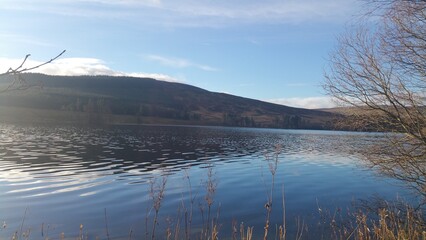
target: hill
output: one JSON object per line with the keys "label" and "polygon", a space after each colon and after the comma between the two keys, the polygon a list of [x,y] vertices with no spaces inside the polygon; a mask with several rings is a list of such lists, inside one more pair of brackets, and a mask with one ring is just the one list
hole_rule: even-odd
{"label": "hill", "polygon": [[[186,84],[166,82],[147,78],[101,76],[51,76],[40,74],[23,74],[22,77],[30,84],[41,86],[24,91],[13,91],[0,94],[1,120],[6,121],[25,121],[25,117],[29,121],[60,121],[101,124],[150,124],[154,123],[169,124],[186,124],[232,126],[253,127],[263,127],[303,129],[324,129],[336,114],[330,112],[289,107],[231,95],[223,93],[212,92]],[[0,78],[0,89],[8,85],[11,81],[10,76]],[[25,116],[31,112],[35,114]]]}

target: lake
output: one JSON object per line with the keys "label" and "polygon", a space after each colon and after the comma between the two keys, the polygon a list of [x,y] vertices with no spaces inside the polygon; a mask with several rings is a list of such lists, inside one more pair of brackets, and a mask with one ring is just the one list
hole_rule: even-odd
{"label": "lake", "polygon": [[273,194],[273,209],[270,222],[274,225],[282,223],[283,190],[289,236],[297,231],[298,220],[310,225],[309,235],[315,234],[321,212],[327,209],[331,212],[349,208],[358,201],[379,197],[391,201],[399,197],[411,201],[416,201],[414,195],[398,181],[382,176],[364,165],[354,149],[364,148],[381,139],[383,134],[371,133],[208,127],[156,126],[121,126],[105,128],[95,128],[64,126],[24,126],[1,124],[0,129],[0,220],[6,227],[0,231],[0,238],[10,238],[15,231],[31,231],[31,235],[36,239],[49,236],[57,239],[63,231],[66,237],[78,236],[82,223],[84,234],[91,238],[99,237],[105,239],[107,232],[112,239],[145,238],[146,220],[148,215],[150,230],[154,214],[150,192],[153,185],[156,193],[163,178],[167,180],[158,219],[157,236],[162,239],[167,228],[184,222],[184,209],[194,208],[192,230],[196,234],[207,217],[206,188],[210,176],[215,190],[212,196],[211,215],[219,219],[221,240],[232,235],[232,224],[254,227],[255,236],[262,236],[266,213],[264,206],[271,190],[272,175],[270,169],[271,159],[280,147]]}

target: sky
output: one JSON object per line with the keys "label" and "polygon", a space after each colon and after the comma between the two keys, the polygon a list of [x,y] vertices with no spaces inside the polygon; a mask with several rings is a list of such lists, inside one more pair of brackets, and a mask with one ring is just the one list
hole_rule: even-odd
{"label": "sky", "polygon": [[17,67],[27,53],[31,55],[25,66],[29,67],[50,59],[66,49],[66,53],[52,63],[36,70],[43,73],[57,75],[122,75],[153,78],[165,81],[179,82],[199,87],[211,91],[220,92],[297,107],[312,108],[333,107],[333,102],[324,93],[321,87],[324,77],[324,70],[327,66],[329,53],[336,47],[337,37],[344,32],[347,25],[359,11],[361,4],[354,0],[174,0],[0,0],[0,71],[4,72],[10,67]]}

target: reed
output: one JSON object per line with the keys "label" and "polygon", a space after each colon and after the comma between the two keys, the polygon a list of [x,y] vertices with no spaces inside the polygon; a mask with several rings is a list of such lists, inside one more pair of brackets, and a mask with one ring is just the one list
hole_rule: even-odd
{"label": "reed", "polygon": [[190,238],[192,230],[192,221],[194,204],[196,196],[193,196],[191,180],[190,179],[189,170],[185,169],[185,178],[188,184],[189,200],[189,209],[185,208],[184,202],[183,201],[183,206],[185,210],[185,239],[190,240]]}
{"label": "reed", "polygon": [[162,201],[165,195],[165,190],[167,181],[167,177],[165,174],[162,178],[161,183],[157,185],[155,179],[151,181],[150,188],[150,196],[152,200],[153,206],[152,204],[152,209],[154,209],[154,214],[151,233],[151,239],[153,240],[157,238],[155,236],[156,232],[156,228],[159,223],[158,221],[159,213],[159,209],[160,211]]}
{"label": "reed", "polygon": [[[279,148],[277,147],[275,154],[265,156],[271,177],[270,184],[267,190],[266,217],[263,231],[252,226],[246,226],[243,222],[239,223],[235,220],[232,222],[231,231],[229,235],[221,231],[223,226],[219,223],[220,209],[220,203],[216,204],[215,197],[218,185],[214,170],[214,166],[210,164],[207,169],[206,180],[203,184],[205,193],[199,204],[202,223],[194,223],[194,209],[197,193],[193,193],[192,185],[188,171],[185,172],[185,180],[187,184],[187,192],[181,194],[189,194],[189,202],[182,200],[177,209],[176,217],[170,217],[166,218],[165,232],[161,233],[158,226],[164,223],[160,220],[160,210],[166,194],[167,173],[159,179],[153,179],[150,183],[149,195],[152,205],[147,211],[145,222],[145,239],[188,240],[192,239],[209,240],[226,239],[239,240],[252,240],[256,231],[263,240],[274,239],[285,240],[289,238],[287,226],[284,185],[281,186],[282,210],[272,207],[275,188],[275,177],[279,162]],[[304,239],[369,240],[416,240],[421,239],[426,240],[426,222],[421,210],[413,208],[406,204],[383,204],[374,208],[360,208],[356,211],[348,211],[347,215],[343,216],[343,212],[339,207],[332,211],[328,211],[319,206],[317,202],[320,219],[320,234],[309,235],[308,229],[315,229],[315,226],[308,226],[303,219],[299,217],[295,219],[296,230],[290,238],[298,240]],[[27,208],[18,229],[9,239],[18,240],[26,240],[38,238],[30,238],[31,229],[25,230],[25,222],[27,215]],[[81,223],[77,236],[72,238],[65,238],[65,234],[61,233],[59,237],[54,239],[76,239],[81,240],[89,238]],[[104,209],[105,229],[105,236],[99,239],[114,239],[110,234],[106,208]],[[271,215],[273,211],[281,211],[282,217],[282,223],[271,223]],[[49,234],[49,224],[46,228],[42,223],[41,236],[46,240],[50,239]],[[128,239],[140,239],[133,235],[133,227],[129,231]],[[201,229],[194,228],[194,224],[201,225]],[[4,222],[2,228],[4,229],[9,226]],[[213,208],[217,206],[216,215]],[[275,226],[275,234],[271,226]]]}
{"label": "reed", "polygon": [[270,226],[270,219],[272,211],[273,203],[273,198],[275,183],[275,178],[278,167],[279,161],[279,157],[281,153],[281,148],[280,144],[275,146],[275,150],[272,154],[266,153],[265,154],[265,159],[268,165],[269,170],[271,175],[271,183],[270,188],[268,193],[267,191],[267,201],[264,206],[266,210],[266,214],[263,239],[266,240],[268,239],[268,237]]}
{"label": "reed", "polygon": [[214,202],[214,197],[216,192],[217,186],[217,182],[214,177],[213,167],[214,166],[210,164],[208,167],[207,179],[206,186],[206,192],[205,199],[207,206],[207,220],[203,231],[204,233],[203,239],[209,239],[208,237],[209,235],[214,236],[216,236],[215,238],[210,238],[213,239],[217,239],[217,237],[217,233],[214,233],[214,231],[218,231],[217,226],[214,219],[212,221],[211,218],[211,209]]}
{"label": "reed", "polygon": [[357,223],[354,234],[354,238],[359,240],[378,239],[400,240],[407,239],[426,239],[426,224],[420,213],[408,206],[406,210],[403,214],[401,211],[395,212],[394,209],[379,209],[378,220],[369,219],[366,213],[358,213],[356,217]]}

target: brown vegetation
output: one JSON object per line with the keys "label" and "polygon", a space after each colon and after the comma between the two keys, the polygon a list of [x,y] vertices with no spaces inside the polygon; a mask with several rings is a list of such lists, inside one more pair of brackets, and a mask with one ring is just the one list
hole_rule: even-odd
{"label": "brown vegetation", "polygon": [[[284,193],[282,197],[282,209],[272,205],[272,196],[275,192],[274,184],[274,175],[278,168],[280,154],[277,152],[267,156],[265,161],[270,171],[270,181],[265,186],[269,184],[271,188],[266,190],[267,195],[265,227],[256,229],[252,226],[247,226],[242,222],[233,221],[232,226],[224,226],[219,222],[220,204],[215,202],[214,196],[218,188],[218,183],[215,177],[214,166],[210,164],[206,170],[205,192],[201,195],[204,200],[200,201],[199,211],[194,211],[195,197],[192,193],[192,187],[189,174],[185,177],[188,182],[187,194],[191,197],[187,203],[183,200],[177,207],[177,217],[160,217],[162,204],[167,195],[166,189],[167,179],[167,172],[150,182],[149,194],[152,205],[148,207],[145,222],[144,236],[134,236],[131,228],[128,235],[125,239],[159,239],[176,240],[183,239],[188,240],[192,239],[207,240],[229,239],[236,240],[271,239],[283,240],[288,239],[328,239],[345,240],[349,239],[358,240],[415,240],[426,239],[426,223],[421,211],[413,208],[403,203],[397,204],[386,203],[382,204],[368,203],[358,206],[346,215],[339,209],[334,212],[330,212],[325,209],[318,207],[319,215],[321,219],[319,229],[321,230],[316,230],[317,226],[305,224],[303,219],[299,217],[293,220],[296,226],[296,232],[288,234],[286,219]],[[81,224],[75,233],[62,233],[58,236],[49,236],[48,229],[41,228],[41,236],[45,239],[75,239],[79,240],[92,239],[113,239],[108,228],[107,213],[105,208],[105,235],[94,238],[89,238],[88,230]],[[26,229],[24,224],[27,216],[25,211],[20,227],[10,238],[14,240],[22,239],[26,240],[33,239],[39,234],[33,229]],[[269,217],[272,211],[280,211],[283,216],[282,222],[272,222]],[[203,215],[202,222],[192,222],[193,216],[196,212]],[[203,217],[206,209],[208,217]],[[212,216],[213,211],[216,211],[215,217]],[[3,228],[7,227],[5,222]]]}

